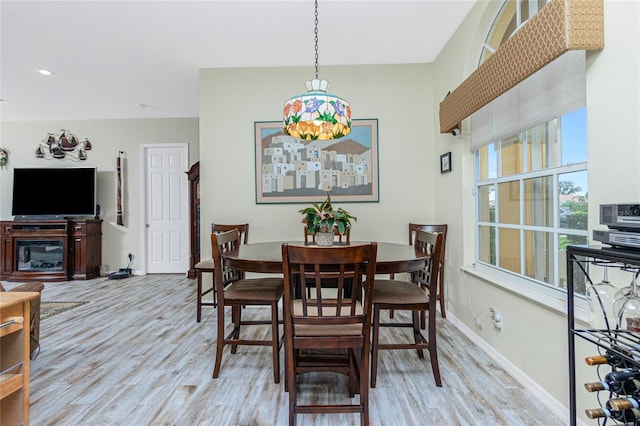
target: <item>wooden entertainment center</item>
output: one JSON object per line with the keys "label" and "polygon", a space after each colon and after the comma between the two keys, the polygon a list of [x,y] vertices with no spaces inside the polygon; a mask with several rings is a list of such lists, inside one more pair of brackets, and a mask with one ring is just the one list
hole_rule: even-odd
{"label": "wooden entertainment center", "polygon": [[101,260],[102,234],[101,229],[102,219],[69,219],[67,220],[15,221],[0,221],[0,241],[1,245],[0,268],[0,280],[13,281],[52,281],[85,280],[99,277]]}

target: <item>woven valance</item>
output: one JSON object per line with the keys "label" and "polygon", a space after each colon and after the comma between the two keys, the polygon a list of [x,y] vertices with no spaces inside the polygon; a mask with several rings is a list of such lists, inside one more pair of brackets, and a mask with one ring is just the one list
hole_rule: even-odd
{"label": "woven valance", "polygon": [[449,133],[458,126],[460,122],[543,67],[569,50],[601,50],[604,46],[604,37],[603,0],[551,0],[535,15],[503,44],[464,81],[440,103],[440,133]]}

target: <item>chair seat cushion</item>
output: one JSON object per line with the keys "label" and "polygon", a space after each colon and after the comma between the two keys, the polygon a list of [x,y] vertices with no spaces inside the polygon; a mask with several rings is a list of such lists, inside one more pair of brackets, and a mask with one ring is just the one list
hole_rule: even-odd
{"label": "chair seat cushion", "polygon": [[238,280],[225,289],[223,297],[227,300],[246,300],[269,301],[277,301],[282,297],[284,290],[284,279],[275,277],[273,278],[261,278]]}
{"label": "chair seat cushion", "polygon": [[408,281],[392,280],[374,280],[373,303],[404,304],[428,303],[429,299],[427,293],[416,284]]}
{"label": "chair seat cushion", "polygon": [[[362,334],[362,324],[323,325],[321,326],[295,324],[295,335],[300,336],[349,336]],[[293,301],[293,317],[303,315],[303,307],[302,300],[297,299]],[[323,316],[335,317],[336,310],[336,306],[327,306],[323,308]],[[317,316],[317,308],[314,306],[308,306],[308,316]],[[362,315],[363,311],[360,302],[356,302],[356,307],[355,311],[356,315]],[[350,306],[343,306],[341,309],[343,316],[349,315],[350,310]]]}
{"label": "chair seat cushion", "polygon": [[208,258],[210,259],[204,259],[194,265],[195,270],[196,269],[201,269],[214,270],[214,262],[212,258]]}

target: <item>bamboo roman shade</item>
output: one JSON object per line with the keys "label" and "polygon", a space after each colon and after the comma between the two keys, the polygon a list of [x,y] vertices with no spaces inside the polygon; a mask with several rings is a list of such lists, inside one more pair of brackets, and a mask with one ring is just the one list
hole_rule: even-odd
{"label": "bamboo roman shade", "polygon": [[447,133],[459,126],[460,122],[545,66],[569,50],[601,50],[604,46],[603,0],[551,0],[464,81],[440,103],[440,133]]}

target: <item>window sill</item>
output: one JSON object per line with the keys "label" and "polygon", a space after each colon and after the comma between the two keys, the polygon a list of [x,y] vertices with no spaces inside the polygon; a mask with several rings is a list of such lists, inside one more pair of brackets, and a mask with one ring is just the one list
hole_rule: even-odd
{"label": "window sill", "polygon": [[[517,296],[548,308],[548,309],[564,315],[567,315],[567,296],[566,292],[546,287],[515,275],[486,266],[479,264],[460,267],[463,273],[472,275],[488,283],[511,293]],[[578,295],[575,296],[574,311],[576,323],[583,323],[579,326],[591,327],[591,312],[586,298]]]}

